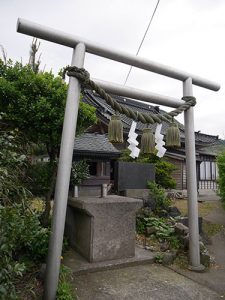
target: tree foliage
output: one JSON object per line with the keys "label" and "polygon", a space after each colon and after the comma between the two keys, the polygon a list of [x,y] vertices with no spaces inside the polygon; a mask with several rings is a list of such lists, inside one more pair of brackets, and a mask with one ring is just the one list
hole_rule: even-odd
{"label": "tree foliage", "polygon": [[26,188],[24,183],[26,174],[27,164],[27,159],[25,154],[24,156],[24,150],[21,146],[21,139],[17,131],[11,131],[9,132],[0,130],[0,135],[0,204],[7,205],[13,202],[19,202],[27,197],[29,192]]}
{"label": "tree foliage", "polygon": [[165,189],[163,188],[155,182],[154,181],[152,182],[148,182],[149,194],[150,196],[153,200],[155,205],[154,210],[153,208],[154,213],[158,214],[163,210],[167,210],[171,204],[171,201],[167,196],[165,192]]}
{"label": "tree foliage", "polygon": [[[52,73],[47,72],[41,73],[35,73],[29,65],[24,66],[17,62],[14,64],[9,60],[6,64],[0,59],[0,105],[1,109],[4,113],[4,120],[13,126],[24,132],[31,142],[38,143],[44,143],[51,160],[58,156],[63,121],[65,104],[67,92],[67,85],[59,76],[55,77]],[[79,109],[77,128],[77,132],[79,133],[90,125],[96,121],[95,108],[81,102]]]}
{"label": "tree foliage", "polygon": [[225,152],[222,152],[217,158],[217,162],[219,174],[218,182],[219,188],[219,196],[220,196],[225,208]]}
{"label": "tree foliage", "polygon": [[71,179],[70,177],[71,184],[76,185],[80,185],[83,181],[89,177],[90,177],[89,167],[88,163],[84,160],[80,160],[80,161],[73,162],[71,172]]}

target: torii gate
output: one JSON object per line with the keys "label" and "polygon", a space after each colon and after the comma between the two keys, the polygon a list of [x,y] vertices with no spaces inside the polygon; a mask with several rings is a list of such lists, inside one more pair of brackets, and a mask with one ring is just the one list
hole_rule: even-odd
{"label": "torii gate", "polygon": [[[75,134],[76,130],[77,118],[80,94],[80,84],[76,78],[70,76],[63,127],[56,185],[54,202],[52,224],[52,231],[49,244],[44,297],[45,300],[51,300],[55,299],[58,282],[65,220],[69,185]],[[183,71],[123,52],[108,48],[77,36],[72,35],[19,18],[17,25],[17,31],[29,35],[69,47],[73,48],[72,62],[71,66],[83,67],[86,52],[100,56],[166,76],[183,82],[183,96],[193,96],[192,84],[215,91],[220,90],[220,85],[216,83]],[[198,218],[197,190],[196,167],[195,145],[194,124],[194,110],[191,106],[184,114],[187,179],[188,205],[189,233],[189,259],[191,270],[198,271],[202,269],[200,262],[199,237]],[[115,84],[109,82],[93,80],[108,92],[144,101],[176,108],[185,102],[182,100]]]}

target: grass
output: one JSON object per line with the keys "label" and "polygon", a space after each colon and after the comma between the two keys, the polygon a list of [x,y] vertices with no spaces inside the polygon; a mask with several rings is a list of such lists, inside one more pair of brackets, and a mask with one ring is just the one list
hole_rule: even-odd
{"label": "grass", "polygon": [[[40,300],[42,299],[43,289],[43,284],[42,280],[38,279],[37,280],[37,275],[39,272],[39,267],[34,267],[31,271],[24,275],[23,278],[17,280],[16,283],[16,287],[18,300]],[[57,300],[76,300],[77,298],[74,292],[72,272],[71,271],[67,266],[61,265],[60,271],[60,275],[59,280],[57,292]]]}
{"label": "grass", "polygon": [[73,282],[73,278],[71,270],[67,267],[63,265],[61,265],[59,281],[57,292],[57,300],[76,300],[77,298],[74,292]]}
{"label": "grass", "polygon": [[211,237],[215,235],[223,230],[224,226],[220,224],[214,224],[210,222],[205,222],[207,221],[203,222],[203,230],[207,235],[207,236]]}
{"label": "grass", "polygon": [[[217,203],[219,202],[201,202],[203,203],[198,203],[199,216],[203,217],[209,214],[213,209],[218,208],[221,206]],[[177,207],[180,211],[182,215],[183,216],[187,216],[188,212],[187,204],[188,206],[187,200],[175,200],[173,203],[173,205]]]}
{"label": "grass", "polygon": [[198,203],[199,210],[199,214],[202,218],[203,217],[209,214],[212,210],[217,208],[219,207],[218,203],[212,202],[205,202],[201,203]]}
{"label": "grass", "polygon": [[223,200],[222,202],[222,206],[225,211],[225,202]]}
{"label": "grass", "polygon": [[[199,216],[203,217],[207,216],[210,212],[214,210],[214,209],[221,208],[221,203],[219,202],[201,202],[203,203],[198,203]],[[206,236],[211,237],[215,235],[221,231],[224,227],[223,225],[219,224],[214,224],[205,220],[203,220],[203,231],[208,235]],[[187,216],[187,200],[176,200],[175,199],[174,204],[180,211],[183,216]]]}
{"label": "grass", "polygon": [[178,266],[182,269],[188,269],[189,262],[188,261],[188,255],[187,253],[185,254],[181,254],[175,258],[177,259],[174,260],[174,264]]}

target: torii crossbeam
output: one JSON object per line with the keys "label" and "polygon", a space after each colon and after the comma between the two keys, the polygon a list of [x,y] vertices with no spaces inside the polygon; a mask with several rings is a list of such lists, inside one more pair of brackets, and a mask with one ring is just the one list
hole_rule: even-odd
{"label": "torii crossbeam", "polygon": [[[54,201],[52,224],[52,231],[50,239],[47,264],[44,297],[45,300],[55,300],[58,282],[65,220],[69,185],[75,135],[80,94],[80,84],[76,78],[70,77],[63,127],[56,185]],[[17,27],[17,31],[22,33],[69,47],[74,48],[71,66],[83,67],[86,52],[107,58],[143,69],[175,79],[179,80],[183,82],[183,96],[193,96],[192,84],[218,92],[220,88],[219,84],[189,73],[178,70],[171,67],[126,53],[108,48],[102,45],[89,41],[77,36],[72,35],[47,27],[22,19],[18,19]],[[195,146],[194,123],[194,110],[192,106],[191,108],[184,112],[185,134],[186,161],[187,175],[188,207],[189,229],[190,236],[189,239],[189,262],[192,270],[200,270],[202,267],[200,263],[199,237],[198,218],[197,187]],[[135,99],[172,107],[177,107],[183,103],[183,100],[143,91],[106,82],[96,80],[94,81],[107,91],[112,93],[129,97]]]}

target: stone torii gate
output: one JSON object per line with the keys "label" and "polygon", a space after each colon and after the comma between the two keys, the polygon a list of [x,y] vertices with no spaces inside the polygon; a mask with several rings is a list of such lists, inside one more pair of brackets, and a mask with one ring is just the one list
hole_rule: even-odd
{"label": "stone torii gate", "polygon": [[[56,296],[59,275],[60,263],[68,195],[70,176],[75,135],[80,94],[80,84],[76,78],[70,76],[63,127],[57,177],[53,210],[52,229],[49,245],[44,296],[44,300],[53,300]],[[215,91],[219,91],[220,87],[218,84],[200,77],[139,57],[103,46],[77,36],[72,35],[50,28],[22,19],[18,19],[17,27],[17,31],[22,33],[69,47],[73,48],[72,62],[71,66],[82,68],[84,63],[85,53],[87,52],[116,61],[130,65],[178,80],[183,81],[183,96],[193,96],[192,84]],[[198,216],[196,166],[194,124],[194,109],[191,107],[184,112],[185,134],[186,161],[187,173],[188,207],[189,229],[190,234],[189,243],[189,261],[191,269],[197,271],[202,269],[200,262],[199,239]],[[93,80],[102,88],[111,93],[157,104],[169,106],[176,108],[185,102],[182,100],[136,89],[98,80]]]}

